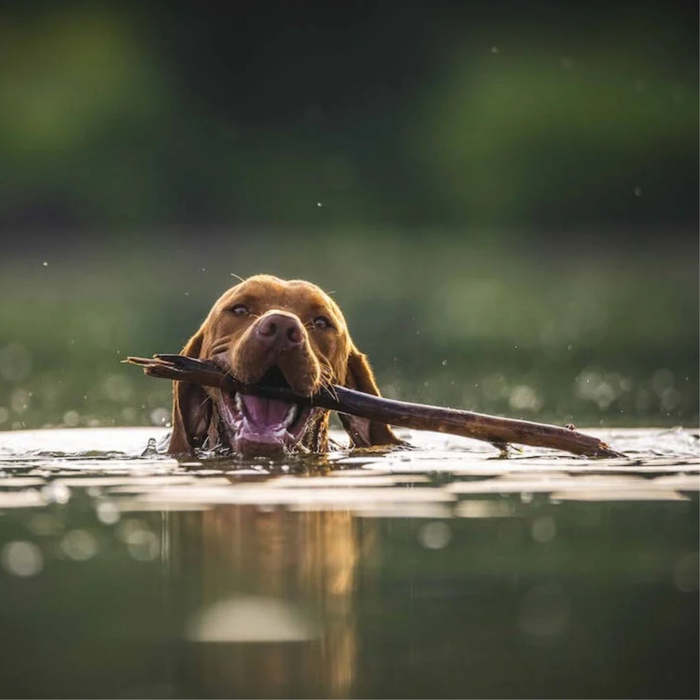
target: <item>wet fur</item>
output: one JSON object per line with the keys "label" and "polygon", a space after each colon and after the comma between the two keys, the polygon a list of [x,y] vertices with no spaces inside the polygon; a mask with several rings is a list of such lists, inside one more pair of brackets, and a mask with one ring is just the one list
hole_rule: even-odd
{"label": "wet fur", "polygon": [[[316,285],[300,280],[287,281],[267,275],[256,275],[229,289],[215,303],[203,323],[185,345],[182,354],[199,359],[211,359],[242,381],[253,383],[259,380],[268,368],[268,361],[255,343],[253,328],[264,314],[274,312],[294,315],[304,328],[301,346],[275,359],[291,387],[300,395],[311,395],[322,387],[335,383],[378,396],[379,390],[366,356],[358,351],[350,337],[344,317],[338,305]],[[220,444],[223,433],[218,408],[218,390],[176,381],[173,385],[173,429],[168,450],[172,454],[190,453],[199,448],[212,448]],[[341,421],[354,446],[390,445],[400,443],[388,425],[340,414]],[[316,453],[328,451],[329,411],[317,409],[309,420],[306,430],[300,441],[301,449]],[[332,321],[333,331],[318,332],[310,321],[313,315],[321,313]],[[247,302],[255,311],[245,318],[235,318],[230,309],[239,299]]]}

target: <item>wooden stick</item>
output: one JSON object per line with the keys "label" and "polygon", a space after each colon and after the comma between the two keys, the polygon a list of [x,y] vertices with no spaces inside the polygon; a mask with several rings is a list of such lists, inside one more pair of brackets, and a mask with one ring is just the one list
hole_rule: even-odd
{"label": "wooden stick", "polygon": [[151,358],[128,357],[124,362],[141,366],[147,375],[220,388],[226,391],[284,400],[307,406],[315,406],[401,427],[447,433],[490,442],[500,448],[512,443],[556,449],[590,457],[624,457],[598,438],[580,433],[576,430],[521,420],[503,418],[467,411],[400,401],[378,397],[335,385],[310,397],[302,397],[287,388],[243,384],[210,362],[172,354],[158,354]]}

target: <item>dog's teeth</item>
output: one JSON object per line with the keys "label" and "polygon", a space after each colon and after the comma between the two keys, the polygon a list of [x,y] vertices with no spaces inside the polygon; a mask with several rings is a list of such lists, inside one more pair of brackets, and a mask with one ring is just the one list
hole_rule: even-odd
{"label": "dog's teeth", "polygon": [[243,402],[240,394],[237,393],[235,396],[235,404],[237,409],[239,413],[243,413]]}
{"label": "dog's teeth", "polygon": [[298,408],[296,404],[293,404],[288,411],[284,423],[285,427],[289,427],[292,423],[293,424],[297,416],[298,412]]}

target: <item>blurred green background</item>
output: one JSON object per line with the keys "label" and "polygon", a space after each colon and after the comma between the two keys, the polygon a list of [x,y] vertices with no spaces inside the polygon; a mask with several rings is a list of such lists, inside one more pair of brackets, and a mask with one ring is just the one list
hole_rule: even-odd
{"label": "blurred green background", "polygon": [[356,342],[371,357],[383,391],[390,396],[576,425],[692,425],[698,422],[698,50],[696,3],[443,2],[414,8],[390,3],[235,3],[226,9],[194,3],[54,3],[29,1],[0,8],[0,429],[47,426],[162,424],[169,416],[169,387],[117,362],[125,355],[177,351],[194,331],[215,298],[239,276],[262,272],[310,279],[332,292],[345,311]]}

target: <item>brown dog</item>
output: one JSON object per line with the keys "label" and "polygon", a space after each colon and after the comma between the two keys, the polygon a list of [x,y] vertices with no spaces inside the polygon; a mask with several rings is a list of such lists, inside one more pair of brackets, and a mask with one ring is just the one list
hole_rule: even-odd
{"label": "brown dog", "polygon": [[[357,350],[349,335],[343,315],[336,303],[317,286],[302,280],[285,281],[269,275],[257,275],[226,291],[214,305],[199,329],[186,345],[181,354],[200,359],[210,359],[244,383],[288,386],[297,394],[309,397],[325,385],[339,384],[375,395],[379,392],[366,357]],[[172,453],[192,452],[194,448],[228,447],[244,455],[274,455],[298,449],[320,452],[327,451],[329,414],[325,409],[304,407],[283,401],[238,394],[229,394],[220,390],[182,382],[174,382],[173,429],[168,451]],[[341,420],[355,447],[400,443],[387,425],[341,414]]]}

